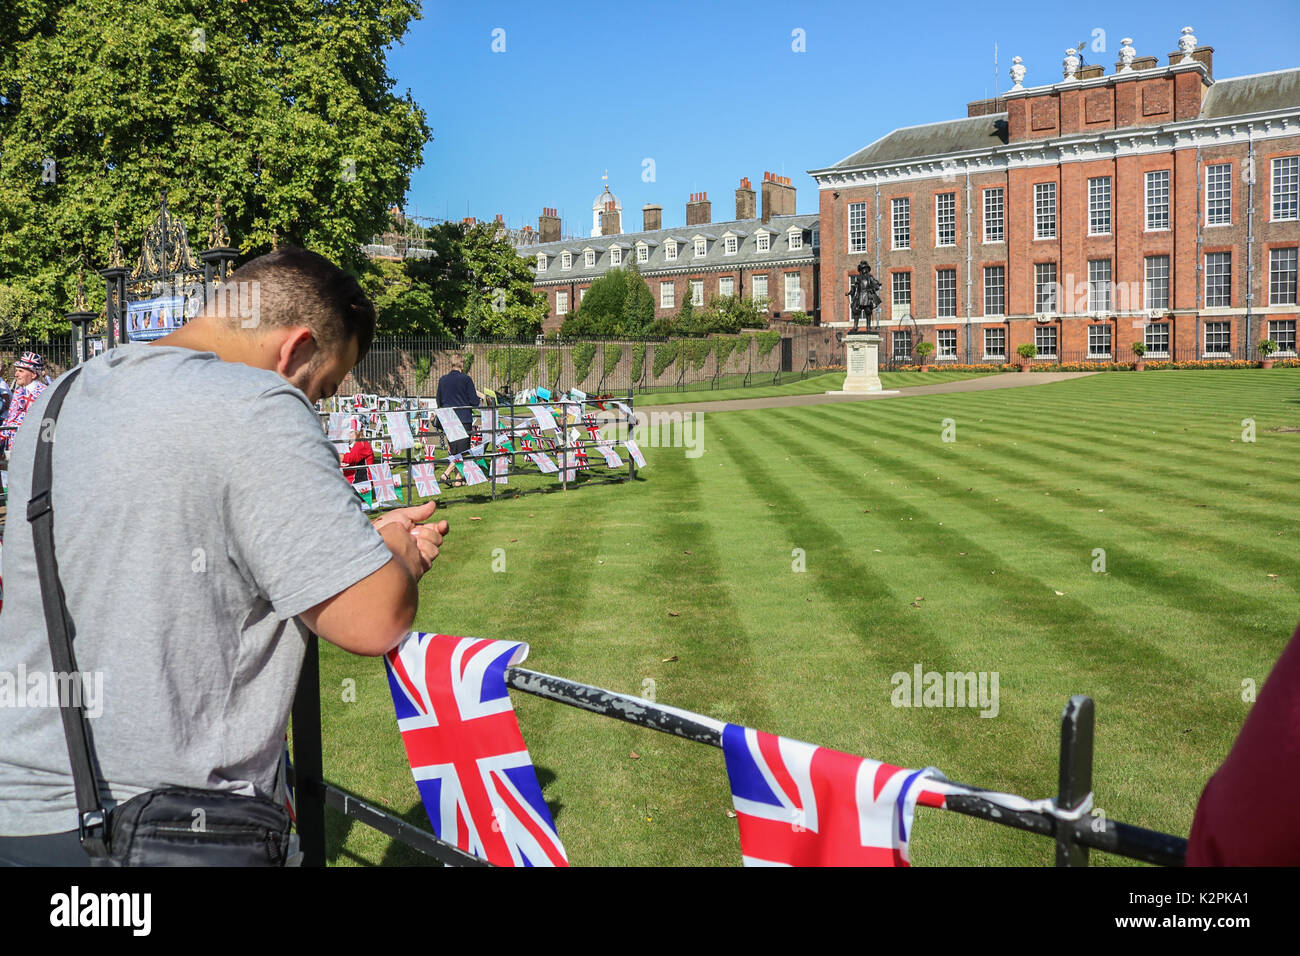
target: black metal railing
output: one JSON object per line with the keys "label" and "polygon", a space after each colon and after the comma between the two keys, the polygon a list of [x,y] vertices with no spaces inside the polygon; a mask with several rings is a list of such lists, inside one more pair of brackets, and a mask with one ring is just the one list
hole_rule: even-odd
{"label": "black metal railing", "polygon": [[[1183,866],[1188,845],[1185,838],[1128,824],[1088,812],[1092,798],[1095,705],[1090,697],[1077,694],[1068,701],[1061,719],[1057,795],[1050,808],[1027,810],[1009,809],[1002,794],[955,783],[968,793],[948,795],[944,809],[1053,839],[1056,866],[1087,866],[1091,849],[1157,865]],[[293,737],[298,829],[306,866],[324,866],[326,858],[324,807],[328,805],[439,862],[456,865],[485,865],[457,848],[324,780],[321,752],[319,664],[317,637],[311,636],[293,709]],[[507,684],[515,690],[698,743],[721,748],[723,722],[709,717],[540,672],[514,667],[506,669]]]}

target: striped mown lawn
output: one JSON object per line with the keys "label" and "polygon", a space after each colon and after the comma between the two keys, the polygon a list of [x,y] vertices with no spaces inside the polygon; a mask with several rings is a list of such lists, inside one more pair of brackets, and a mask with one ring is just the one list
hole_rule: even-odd
{"label": "striped mown lawn", "polygon": [[[1110,818],[1186,836],[1201,787],[1225,755],[1248,711],[1242,682],[1262,684],[1300,616],[1296,477],[1300,456],[1300,430],[1300,370],[1106,374],[1031,388],[907,397],[862,403],[705,414],[702,456],[688,460],[680,449],[651,447],[643,481],[450,509],[452,533],[422,592],[421,628],[531,642],[529,666],[734,721],[902,765],[938,767],[957,781],[1039,797],[1055,794],[1059,715],[1070,694],[1089,693],[1097,703],[1095,802]],[[740,856],[721,752],[517,694],[522,727],[574,864],[738,865]],[[322,661],[327,777],[426,826],[397,733],[381,664],[327,648]],[[955,815],[920,809],[911,848],[917,864],[1047,864],[1051,842]],[[925,671],[998,672],[998,715],[986,719],[974,708],[895,708],[891,675]],[[416,856],[330,813],[333,861],[413,862]],[[356,679],[356,702],[344,702],[347,677]],[[1256,441],[1243,441],[1243,419],[1253,419]],[[491,570],[497,548],[504,549],[505,572]],[[957,440],[942,441],[945,418]]]}

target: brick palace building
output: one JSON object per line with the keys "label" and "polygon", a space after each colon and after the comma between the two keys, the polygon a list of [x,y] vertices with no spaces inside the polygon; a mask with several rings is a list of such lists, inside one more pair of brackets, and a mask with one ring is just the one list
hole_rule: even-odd
{"label": "brick palace building", "polygon": [[800,311],[819,319],[818,262],[818,215],[795,215],[795,189],[788,178],[766,173],[761,186],[762,211],[759,216],[751,181],[743,178],[735,192],[735,219],[713,222],[707,193],[693,193],[685,206],[685,226],[662,228],[662,207],[651,203],[642,208],[642,231],[625,233],[622,228],[622,206],[607,186],[594,202],[592,236],[562,239],[561,222],[554,208],[543,209],[535,236],[529,234],[516,250],[525,257],[536,256],[534,289],[548,297],[549,314],[543,328],[556,329],[579,304],[587,288],[610,269],[634,263],[650,289],[655,303],[655,318],[677,315],[686,299],[701,307],[720,294],[766,299],[772,319],[780,320]]}
{"label": "brick palace building", "polygon": [[995,99],[969,103],[965,118],[894,130],[830,167],[810,170],[820,190],[822,323],[846,325],[848,278],[865,258],[883,285],[882,361],[911,355],[918,337],[936,343],[935,361],[1015,360],[1017,346],[1032,342],[1047,359],[1132,361],[1131,343],[1144,341],[1148,358],[1254,357],[1258,341],[1272,337],[1285,354],[1296,354],[1297,250],[1300,246],[1300,69],[1214,80],[1211,47],[1198,47],[1188,27],[1164,67],[1123,40],[1115,72],[1080,63],[1076,51],[1068,51],[1059,81],[1040,86],[1022,85],[1026,67],[1016,57],[1010,90]]}

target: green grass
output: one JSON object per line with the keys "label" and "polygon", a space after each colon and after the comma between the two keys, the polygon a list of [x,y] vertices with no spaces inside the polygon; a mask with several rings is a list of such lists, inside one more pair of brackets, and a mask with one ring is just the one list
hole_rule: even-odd
{"label": "green grass", "polygon": [[[845,377],[844,372],[817,375],[776,385],[756,386],[741,388],[671,392],[638,393],[635,398],[635,407],[794,395],[817,394],[842,389]],[[980,377],[992,373],[936,371],[931,373],[911,372],[881,372],[880,376],[883,388],[899,389],[923,385],[931,385]]]}
{"label": "green grass", "polygon": [[[938,767],[955,780],[1040,798],[1055,793],[1060,712],[1072,693],[1096,700],[1095,803],[1112,819],[1186,836],[1201,787],[1225,756],[1250,707],[1241,700],[1244,679],[1261,685],[1295,625],[1300,571],[1295,476],[1300,467],[1300,435],[1273,430],[1300,426],[1300,369],[1215,374],[1101,375],[1026,389],[903,397],[886,401],[704,414],[704,455],[688,460],[678,448],[650,448],[642,481],[447,510],[453,526],[437,565],[422,584],[421,629],[531,642],[533,668],[637,695],[653,684],[658,701],[901,765]],[[521,725],[572,861],[581,865],[739,865],[739,848],[721,752],[516,693]],[[326,777],[427,827],[397,732],[381,664],[325,647],[322,666]],[[953,814],[919,809],[911,849],[918,865],[1048,864],[1051,841]],[[972,709],[895,709],[889,677],[918,663],[927,670],[999,672],[999,714],[988,720]],[[331,857],[335,863],[407,863],[418,856],[330,812]],[[506,573],[492,572],[493,549],[505,549]],[[1241,441],[1245,418],[1256,422],[1257,442]],[[956,442],[941,441],[943,419],[955,421]],[[343,702],[347,677],[357,681],[357,702]],[[806,554],[806,573],[791,570],[796,547]],[[1098,549],[1105,549],[1106,574],[1092,571]],[[1125,862],[1094,853],[1097,864]]]}

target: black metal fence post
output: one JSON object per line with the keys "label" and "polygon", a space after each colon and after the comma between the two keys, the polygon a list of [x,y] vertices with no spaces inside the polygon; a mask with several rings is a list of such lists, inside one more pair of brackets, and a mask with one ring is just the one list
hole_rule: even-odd
{"label": "black metal fence post", "polygon": [[[1074,695],[1068,702],[1063,713],[1061,727],[1057,809],[1066,812],[1076,810],[1092,791],[1092,772],[1094,737],[1094,701],[1085,695]],[[1088,866],[1089,848],[1076,840],[1076,833],[1081,821],[1068,821],[1057,819],[1055,823],[1056,831],[1056,866]],[[1083,827],[1090,824],[1086,817],[1082,822]]]}
{"label": "black metal fence post", "polygon": [[318,638],[313,633],[308,639],[298,686],[292,709],[294,779],[297,825],[304,866],[323,867],[325,863],[325,837],[323,764],[320,703]]}

